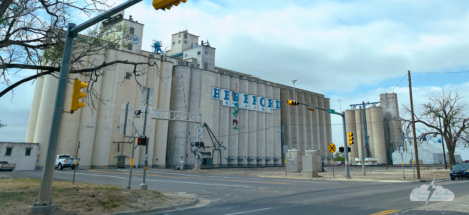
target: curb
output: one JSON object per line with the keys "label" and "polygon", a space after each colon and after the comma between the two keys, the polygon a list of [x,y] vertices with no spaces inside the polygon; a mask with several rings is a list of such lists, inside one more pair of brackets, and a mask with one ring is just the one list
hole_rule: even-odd
{"label": "curb", "polygon": [[167,211],[179,209],[183,209],[191,207],[196,205],[199,203],[199,199],[194,199],[192,202],[184,204],[166,207],[164,208],[158,208],[146,210],[136,211],[124,212],[108,214],[109,215],[139,215],[152,214]]}

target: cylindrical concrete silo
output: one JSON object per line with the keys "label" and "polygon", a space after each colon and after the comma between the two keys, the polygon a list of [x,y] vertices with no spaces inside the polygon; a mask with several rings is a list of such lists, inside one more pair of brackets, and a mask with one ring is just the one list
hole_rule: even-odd
{"label": "cylindrical concrete silo", "polygon": [[382,107],[372,107],[371,110],[371,115],[373,120],[372,124],[373,130],[374,146],[374,150],[375,158],[377,158],[379,164],[386,164],[386,148],[385,143],[384,132],[383,127],[384,129],[383,120],[384,120]]}
{"label": "cylindrical concrete silo", "polygon": [[44,81],[44,77],[40,77],[36,79],[36,80],[33,98],[31,106],[31,109],[28,124],[27,131],[25,141],[27,143],[32,143],[34,140],[34,134],[36,129],[36,125],[38,117],[41,100],[42,92]]}
{"label": "cylindrical concrete silo", "polygon": [[[311,150],[313,149],[312,138],[312,111],[306,109],[305,112],[305,133],[306,137],[305,142],[306,142],[305,146],[305,150]],[[311,104],[311,95],[307,94],[304,94],[304,102],[307,104]]]}
{"label": "cylindrical concrete silo", "polygon": [[281,114],[281,122],[283,125],[284,130],[283,145],[287,145],[289,149],[292,148],[291,137],[291,117],[290,119],[291,114],[290,109],[290,105],[287,104],[287,100],[291,99],[290,94],[290,90],[286,89],[281,89],[280,92],[280,96],[281,110],[280,108]]}
{"label": "cylindrical concrete silo", "polygon": [[269,113],[269,100],[267,99],[272,99],[273,97],[273,88],[270,84],[265,87],[266,108],[268,110],[265,114],[265,126],[266,130],[265,137],[265,148],[266,166],[273,166],[274,164],[273,158],[274,156],[273,151],[274,153],[273,146],[274,148],[273,140],[274,142],[273,123],[273,113]]}
{"label": "cylindrical concrete silo", "polygon": [[[298,122],[298,106],[290,106],[290,114],[291,130],[290,128],[291,134],[291,148],[296,149],[300,149],[299,144],[299,136],[298,127],[299,129]],[[292,90],[290,90],[290,99],[293,100],[297,99],[296,92]]]}
{"label": "cylindrical concrete silo", "polygon": [[355,158],[359,157],[358,156],[358,146],[356,137],[357,135],[356,122],[355,115],[355,111],[353,110],[346,110],[345,112],[345,116],[347,131],[353,133],[354,140],[354,144],[348,147],[351,147],[351,153],[349,153],[349,160],[350,164],[353,163],[355,163]]}
{"label": "cylindrical concrete silo", "polygon": [[[282,161],[282,154],[281,127],[281,110],[279,109],[274,109],[273,112],[273,126],[274,144],[274,163],[277,167],[277,165],[281,165]],[[280,88],[274,87],[273,90],[273,99],[276,100],[280,100],[281,98],[281,92]],[[274,107],[276,107],[277,103],[274,103]]]}
{"label": "cylindrical concrete silo", "polygon": [[[173,167],[179,165],[181,161],[185,162],[186,150],[186,143],[188,131],[188,123],[180,121],[170,121],[169,124],[168,136],[167,161],[167,165]],[[179,111],[188,112],[188,103],[190,84],[190,80],[191,74],[190,67],[182,66],[175,66],[173,70],[171,101],[170,108],[174,111]]]}
{"label": "cylindrical concrete silo", "polygon": [[[325,112],[323,111],[318,111],[319,117],[319,135],[320,139],[319,144],[319,150],[321,150],[321,155],[322,159],[324,162],[324,164],[327,164],[327,160],[325,160],[327,157],[327,153],[331,153],[327,150],[326,145],[326,135],[325,116]],[[322,97],[318,97],[318,107],[324,108],[324,98]]]}
{"label": "cylindrical concrete silo", "polygon": [[[320,141],[319,114],[322,111],[318,110],[314,110],[316,111],[312,111],[312,132],[311,132],[313,147],[312,149],[315,150],[320,150]],[[316,95],[311,95],[311,103],[316,106],[319,106],[318,101],[318,96]]]}
{"label": "cylindrical concrete silo", "polygon": [[[239,131],[238,138],[238,157],[240,158],[238,161],[238,165],[245,166],[247,166],[248,149],[249,141],[249,136],[248,132],[249,124],[249,120],[248,109],[241,109],[240,107],[239,112],[239,117],[238,121],[239,125],[238,127]],[[244,79],[240,80],[239,81],[239,92],[242,93],[249,93],[249,81]],[[240,102],[245,99],[240,97]]]}
{"label": "cylindrical concrete silo", "polygon": [[[305,150],[306,148],[306,133],[305,129],[306,125],[305,120],[305,113],[306,109],[304,105],[299,105],[298,107],[297,105],[298,113],[298,125],[299,141],[299,145],[300,149]],[[299,102],[304,103],[304,93],[300,92],[298,92],[297,95],[298,98],[297,99]]]}
{"label": "cylindrical concrete silo", "polygon": [[[229,167],[230,166],[237,166],[238,160],[238,128],[238,124],[239,108],[237,107],[232,107],[229,112],[230,112],[229,120],[230,124],[229,129],[229,147],[228,154],[231,159],[228,160]],[[230,80],[230,87],[229,89],[233,92],[237,92],[239,91],[238,86],[239,88],[239,78],[231,77]],[[232,98],[234,98],[233,96],[232,94]]]}
{"label": "cylindrical concrete silo", "polygon": [[36,125],[36,130],[34,134],[34,138],[33,143],[40,143],[40,149],[39,154],[41,155],[39,159],[38,166],[43,167],[47,156],[47,152],[50,136],[53,114],[54,105],[57,92],[58,79],[52,76],[46,76],[44,79],[43,89],[39,108],[38,117]]}
{"label": "cylindrical concrete silo", "polygon": [[[191,68],[191,75],[190,82],[189,95],[188,112],[193,113],[198,113],[200,109],[201,91],[201,85],[203,81],[202,78],[202,72],[204,71],[196,68]],[[191,151],[194,150],[194,146],[192,149],[190,143],[193,143],[197,142],[198,131],[199,123],[188,123],[188,132],[186,142],[186,152],[188,155],[185,162],[187,165],[194,166],[196,159],[195,155]],[[199,141],[203,141],[200,138]]]}
{"label": "cylindrical concrete silo", "polygon": [[[326,149],[331,142],[332,144],[332,139],[331,120],[331,114],[325,113],[325,127],[326,141],[325,145]],[[328,98],[324,98],[324,106],[326,109],[330,109],[330,99]],[[332,155],[331,153],[327,153],[327,158],[332,164]]]}
{"label": "cylindrical concrete silo", "polygon": [[365,143],[364,127],[363,118],[363,110],[361,109],[357,109],[353,111],[355,112],[356,131],[355,138],[356,138],[356,142],[358,149],[358,153],[357,155],[360,160],[363,156],[363,147]]}
{"label": "cylindrical concrete silo", "polygon": [[[220,102],[219,115],[219,141],[225,148],[226,146],[226,150],[222,148],[221,151],[221,165],[223,166],[227,166],[228,164],[227,159],[229,151],[229,129],[230,125],[229,121],[230,115],[230,111],[228,106],[223,106]],[[221,75],[220,80],[220,89],[229,89],[230,87],[230,77],[225,75]]]}
{"label": "cylindrical concrete silo", "polygon": [[[257,113],[257,126],[258,124],[257,131],[258,129],[257,136],[257,165],[264,166],[265,164],[265,136],[266,132],[265,127],[266,129],[265,120],[265,112],[259,111]],[[258,103],[260,104],[262,103],[261,99],[263,98],[261,97],[265,97],[265,84],[260,84],[260,82],[257,86],[257,95],[259,100]]]}
{"label": "cylindrical concrete silo", "polygon": [[368,138],[368,151],[369,157],[374,158],[375,158],[374,149],[374,143],[373,128],[372,123],[373,119],[371,115],[371,111],[368,107],[365,112],[366,112],[366,122]]}
{"label": "cylindrical concrete silo", "polygon": [[[248,125],[249,132],[248,136],[249,140],[248,145],[248,165],[251,166],[256,166],[257,164],[257,150],[258,126],[257,119],[258,111],[256,110],[249,110],[248,116],[249,118],[249,127]],[[257,88],[258,83],[254,81],[250,81],[249,84],[249,95],[258,95],[257,93],[258,86]],[[258,102],[257,100],[256,103]]]}

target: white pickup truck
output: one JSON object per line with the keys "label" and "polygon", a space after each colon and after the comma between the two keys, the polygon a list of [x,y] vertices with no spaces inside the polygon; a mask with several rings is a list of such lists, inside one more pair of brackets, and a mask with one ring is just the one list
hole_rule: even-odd
{"label": "white pickup truck", "polygon": [[[60,154],[56,156],[55,167],[59,170],[63,170],[64,167],[70,167],[72,170],[75,169],[75,160],[74,158],[70,158],[70,155],[66,154]],[[77,166],[79,165],[77,161]],[[79,159],[78,160],[79,162]]]}
{"label": "white pickup truck", "polygon": [[15,163],[9,163],[6,161],[0,161],[0,171],[6,170],[7,171],[13,171],[15,169],[16,165]]}

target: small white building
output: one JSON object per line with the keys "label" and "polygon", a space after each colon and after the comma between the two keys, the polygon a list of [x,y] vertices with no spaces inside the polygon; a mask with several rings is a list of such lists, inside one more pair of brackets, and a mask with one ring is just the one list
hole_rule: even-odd
{"label": "small white building", "polygon": [[36,166],[36,162],[38,158],[38,151],[39,143],[10,142],[0,142],[0,161],[8,161],[8,163],[15,163],[16,165],[15,171],[22,170],[35,170]]}
{"label": "small white building", "polygon": [[[419,158],[420,164],[444,164],[444,157],[442,152],[442,148],[435,147],[431,145],[421,145],[418,149],[419,154]],[[398,150],[394,152],[392,156],[394,165],[399,165],[402,161],[406,164],[411,164],[412,160],[415,160],[415,156],[413,148],[409,148],[411,149],[403,152],[402,157]],[[455,157],[456,163],[462,163],[461,155],[455,151]],[[450,155],[446,154],[446,163],[450,164],[449,163],[449,156]]]}

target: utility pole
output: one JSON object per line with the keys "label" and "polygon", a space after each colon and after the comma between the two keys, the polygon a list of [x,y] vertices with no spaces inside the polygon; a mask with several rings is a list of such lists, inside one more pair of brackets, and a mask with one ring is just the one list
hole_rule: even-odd
{"label": "utility pole", "polygon": [[416,137],[416,133],[414,116],[413,101],[412,92],[411,77],[410,70],[408,70],[409,87],[410,101],[411,110],[412,122],[414,146],[416,163],[417,175],[417,179],[420,179],[419,158],[418,157],[418,150]]}
{"label": "utility pole", "polygon": [[[149,185],[145,184],[146,175],[146,171],[148,168],[148,147],[149,143],[147,141],[145,148],[145,160],[143,176],[143,182],[140,186],[141,190],[147,190]],[[147,96],[146,101],[144,121],[143,136],[145,136],[146,130],[147,117],[148,111],[148,107],[150,92],[150,88],[146,88],[147,92]]]}
{"label": "utility pole", "polygon": [[143,0],[130,0],[115,7],[77,26],[73,23],[68,23],[64,49],[60,71],[54,110],[46,158],[45,164],[38,197],[32,207],[30,208],[30,212],[34,214],[49,214],[55,212],[56,208],[56,205],[52,203],[51,195],[53,177],[55,168],[55,156],[63,111],[64,101],[65,101],[68,77],[71,64],[71,60],[74,40],[78,35],[78,33],[104,20],[109,18],[113,15],[142,1]]}
{"label": "utility pole", "polygon": [[[441,133],[440,135],[442,146],[444,159],[445,169],[447,169],[446,156],[444,144],[444,138]],[[439,118],[440,129],[441,131],[441,118]]]}

